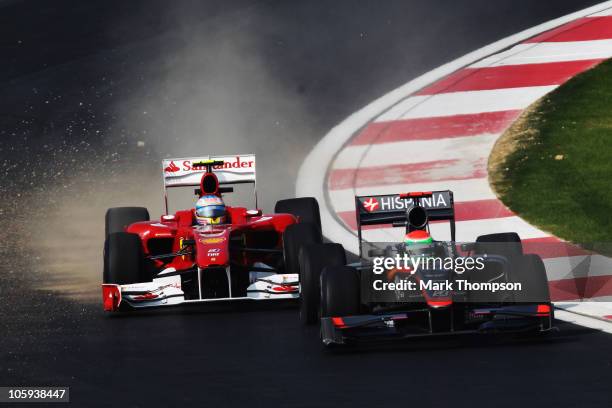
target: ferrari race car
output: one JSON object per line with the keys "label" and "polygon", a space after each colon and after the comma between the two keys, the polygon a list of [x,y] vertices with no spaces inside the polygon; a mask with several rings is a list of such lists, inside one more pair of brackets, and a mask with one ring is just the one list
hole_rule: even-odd
{"label": "ferrari race car", "polygon": [[[524,254],[519,236],[515,233],[502,233],[479,236],[474,243],[457,243],[455,239],[455,223],[453,194],[450,190],[363,197],[356,197],[357,232],[360,245],[360,262],[347,265],[344,250],[340,244],[320,243],[305,245],[299,255],[301,290],[300,318],[304,324],[320,323],[322,341],[326,346],[356,343],[372,340],[409,338],[440,335],[476,333],[546,333],[552,329],[553,313],[544,264],[538,255]],[[405,239],[399,242],[369,242],[363,239],[363,226],[384,225],[402,229]],[[450,224],[450,241],[433,241],[429,223],[436,223],[436,231],[440,222]]]}
{"label": "ferrari race car", "polygon": [[129,310],[161,306],[203,302],[218,302],[240,300],[290,300],[299,298],[298,251],[303,244],[321,242],[321,228],[318,203],[314,198],[296,198],[277,201],[274,214],[263,214],[261,210],[242,207],[226,207],[226,221],[221,224],[198,225],[194,209],[183,210],[170,214],[168,210],[168,189],[178,187],[198,187],[195,191],[196,197],[219,197],[234,190],[231,184],[248,183],[253,184],[254,201],[257,208],[255,155],[236,155],[163,160],[162,164],[166,212],[157,220],[150,220],[148,209],[139,207],[110,208],[106,214],[105,225],[104,264],[102,289],[104,311]]}

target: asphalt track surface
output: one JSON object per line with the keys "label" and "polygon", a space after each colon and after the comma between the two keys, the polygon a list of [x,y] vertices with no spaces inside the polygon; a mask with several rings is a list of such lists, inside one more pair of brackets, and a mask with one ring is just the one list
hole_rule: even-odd
{"label": "asphalt track surface", "polygon": [[[0,2],[0,45],[4,62],[0,68],[2,137],[0,141],[3,168],[0,285],[0,385],[70,385],[73,406],[395,406],[401,404],[425,406],[611,406],[612,340],[609,335],[558,321],[559,332],[545,341],[450,339],[362,349],[335,354],[322,352],[316,329],[303,329],[298,323],[296,309],[264,310],[227,307],[211,310],[200,307],[114,317],[104,316],[97,298],[67,296],[59,291],[43,290],[46,266],[31,254],[19,227],[29,223],[44,223],[44,193],[62,184],[64,164],[85,161],[83,172],[101,162],[131,170],[132,162],[157,163],[163,144],[165,115],[173,114],[170,105],[157,105],[159,122],[140,122],[124,132],[110,129],[121,111],[137,108],[104,96],[147,102],[142,77],[165,75],[158,71],[158,55],[170,55],[186,41],[175,32],[194,27],[200,49],[208,47],[240,29],[255,37],[266,68],[266,79],[273,78],[283,95],[299,100],[299,109],[256,115],[259,123],[250,142],[261,163],[277,163],[280,152],[265,148],[271,139],[295,145],[292,163],[282,163],[285,176],[266,186],[265,178],[260,184],[268,204],[293,192],[292,181],[304,155],[327,130],[372,99],[422,73],[488,43],[544,21],[592,5],[594,1],[458,1],[293,3],[279,1],[179,2],[170,8],[163,1],[47,2],[31,0]],[[147,151],[133,147],[132,139],[123,133],[154,132],[156,124],[163,129],[146,140]],[[292,118],[288,123],[276,125],[282,115]],[[78,191],[65,188],[78,201]],[[113,85],[100,79],[114,77]]]}

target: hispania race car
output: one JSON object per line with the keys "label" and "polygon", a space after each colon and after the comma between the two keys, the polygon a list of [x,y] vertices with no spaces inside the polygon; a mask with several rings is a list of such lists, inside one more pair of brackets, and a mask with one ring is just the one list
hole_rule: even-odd
{"label": "hispania race car", "polygon": [[[104,311],[129,310],[159,306],[191,303],[242,300],[290,300],[299,298],[298,251],[303,244],[321,242],[321,229],[318,202],[313,198],[297,198],[277,201],[274,214],[264,214],[257,208],[255,155],[236,155],[230,156],[199,157],[164,160],[162,164],[166,213],[157,220],[150,220],[148,209],[139,207],[112,208],[107,211],[105,222],[104,266],[102,291]],[[168,210],[168,189],[178,187],[198,187],[195,191],[196,197],[221,196],[234,190],[229,184],[252,183],[255,209],[240,207],[226,207],[226,220],[223,224],[199,225],[196,221],[194,209],[183,210],[170,214]]]}
{"label": "hispania race car", "polygon": [[[304,245],[299,256],[301,286],[300,318],[305,325],[320,322],[322,340],[325,346],[358,343],[369,340],[394,339],[466,333],[546,333],[552,329],[553,313],[544,264],[538,255],[524,254],[519,236],[515,233],[502,233],[479,236],[474,243],[457,243],[455,239],[455,223],[453,193],[449,190],[362,197],[355,197],[358,237],[360,245],[360,262],[347,265],[342,245],[330,243]],[[363,226],[384,225],[405,229],[405,242],[368,242],[363,239]],[[430,222],[447,222],[450,226],[450,241],[434,241],[430,234]],[[376,271],[377,259],[408,259],[417,261],[402,267],[391,266],[383,272]],[[457,266],[469,264],[479,266],[467,271]]]}

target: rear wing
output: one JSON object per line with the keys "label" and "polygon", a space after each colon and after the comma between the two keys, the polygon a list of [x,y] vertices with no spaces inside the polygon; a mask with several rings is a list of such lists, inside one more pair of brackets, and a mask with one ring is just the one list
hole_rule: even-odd
{"label": "rear wing", "polygon": [[368,196],[355,196],[357,228],[360,244],[362,239],[362,226],[367,225],[373,225],[392,224],[395,226],[404,226],[407,219],[407,210],[417,204],[423,207],[426,211],[429,221],[442,221],[446,220],[450,221],[451,235],[452,241],[455,241],[455,218],[453,193],[449,189],[444,191],[422,192]]}
{"label": "rear wing", "polygon": [[217,176],[220,185],[250,183],[254,184],[255,204],[257,208],[256,181],[256,160],[254,154],[241,154],[239,155],[220,155],[167,159],[162,160],[162,172],[164,187],[164,193],[166,209],[166,213],[168,213],[168,201],[167,188],[180,187],[199,186],[202,176],[207,170],[205,162],[222,162],[222,164],[213,165],[211,168],[213,173]]}

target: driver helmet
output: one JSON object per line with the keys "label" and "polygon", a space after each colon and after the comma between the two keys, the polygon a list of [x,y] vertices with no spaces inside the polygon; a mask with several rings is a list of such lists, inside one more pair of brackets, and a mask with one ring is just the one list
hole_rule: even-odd
{"label": "driver helmet", "polygon": [[433,240],[431,236],[427,231],[423,230],[417,230],[409,232],[405,235],[404,239],[404,243],[408,251],[417,255],[432,255],[433,251]]}
{"label": "driver helmet", "polygon": [[207,225],[224,224],[226,221],[226,207],[221,197],[214,195],[204,195],[198,199],[195,209],[196,222],[200,225]]}
{"label": "driver helmet", "polygon": [[434,242],[431,236],[427,231],[423,230],[415,230],[405,235],[404,242],[407,246],[412,246],[420,244],[430,244]]}

